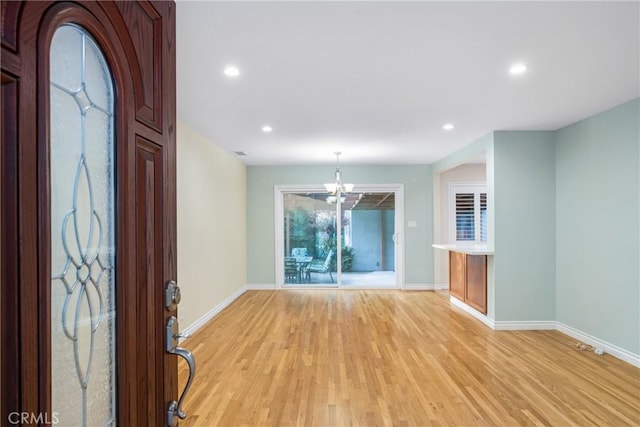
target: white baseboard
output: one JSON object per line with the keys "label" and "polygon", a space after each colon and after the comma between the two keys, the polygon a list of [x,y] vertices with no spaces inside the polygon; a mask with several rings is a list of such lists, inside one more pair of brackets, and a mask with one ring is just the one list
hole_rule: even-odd
{"label": "white baseboard", "polygon": [[484,314],[475,309],[454,297],[450,295],[450,303],[463,310],[482,322],[486,325],[492,329],[496,329],[495,328],[494,320],[488,317]]}
{"label": "white baseboard", "polygon": [[402,289],[407,290],[431,290],[429,291],[438,290],[445,290],[449,289],[449,288],[448,284],[405,284],[402,288]]}
{"label": "white baseboard", "polygon": [[600,339],[560,322],[556,322],[556,330],[563,333],[584,343],[603,350],[604,352],[633,365],[640,368],[640,355],[636,354]]}
{"label": "white baseboard", "polygon": [[572,327],[557,321],[496,321],[488,317],[459,300],[454,297],[450,296],[450,303],[463,310],[479,320],[489,327],[495,330],[556,330],[593,347],[602,349],[606,353],[634,366],[640,367],[640,355],[636,354],[581,331]]}
{"label": "white baseboard", "polygon": [[277,288],[278,287],[274,284],[247,284],[245,287],[246,290],[276,290]]}
{"label": "white baseboard", "polygon": [[369,285],[347,285],[343,284],[341,288],[338,289],[347,291],[352,290],[384,290],[382,291],[391,290],[401,290],[400,286],[394,285],[377,285],[373,284]]}
{"label": "white baseboard", "polygon": [[[279,287],[274,284],[247,284],[245,287],[246,290],[264,290],[287,289],[331,289],[331,288],[324,286],[313,287],[309,285],[305,285],[304,287],[290,286]],[[400,288],[406,290],[449,290],[449,284],[406,284]],[[343,289],[399,289],[396,285],[389,286],[377,285],[343,285]]]}
{"label": "white baseboard", "polygon": [[243,286],[232,294],[226,298],[212,309],[206,313],[197,320],[192,324],[183,330],[183,334],[187,335],[191,335],[203,326],[223,310],[244,293],[248,290],[247,286]]}
{"label": "white baseboard", "polygon": [[497,330],[556,330],[556,321],[494,321],[494,329]]}
{"label": "white baseboard", "polygon": [[603,350],[606,353],[635,366],[640,368],[640,356],[603,340],[593,336],[567,325],[557,321],[494,321],[494,330],[556,330],[581,342]]}

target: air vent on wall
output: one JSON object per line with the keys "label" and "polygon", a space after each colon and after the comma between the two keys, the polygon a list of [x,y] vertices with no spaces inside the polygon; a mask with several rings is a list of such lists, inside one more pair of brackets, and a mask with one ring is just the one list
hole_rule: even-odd
{"label": "air vent on wall", "polygon": [[234,151],[234,153],[238,156],[246,156],[247,154],[243,151]]}

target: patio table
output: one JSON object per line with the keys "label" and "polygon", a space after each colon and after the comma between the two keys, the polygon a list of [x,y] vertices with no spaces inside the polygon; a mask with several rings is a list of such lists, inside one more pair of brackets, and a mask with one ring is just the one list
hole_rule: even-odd
{"label": "patio table", "polygon": [[306,267],[310,264],[313,259],[313,257],[309,256],[299,256],[294,258],[296,258],[296,264],[298,276],[298,283],[302,283],[304,278],[304,274],[303,274]]}

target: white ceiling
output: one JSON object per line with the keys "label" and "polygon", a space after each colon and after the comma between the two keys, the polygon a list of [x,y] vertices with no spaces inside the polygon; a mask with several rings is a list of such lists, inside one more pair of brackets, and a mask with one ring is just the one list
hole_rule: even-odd
{"label": "white ceiling", "polygon": [[[177,6],[177,78],[178,117],[227,151],[246,151],[247,157],[237,157],[248,165],[334,164],[334,151],[342,151],[341,164],[430,164],[493,130],[554,130],[639,96],[640,30],[640,2],[309,2],[208,2],[178,1]],[[512,62],[526,62],[529,72],[517,78],[508,74]],[[238,66],[242,75],[231,80],[221,72],[228,63]],[[453,131],[441,130],[446,121],[457,126]],[[269,123],[274,131],[266,135],[260,128]]]}

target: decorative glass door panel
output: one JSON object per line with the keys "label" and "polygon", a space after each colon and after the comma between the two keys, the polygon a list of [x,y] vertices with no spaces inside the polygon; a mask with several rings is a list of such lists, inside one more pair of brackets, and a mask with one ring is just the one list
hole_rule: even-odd
{"label": "decorative glass door panel", "polygon": [[115,184],[114,119],[114,93],[111,75],[103,54],[88,33],[78,26],[66,25],[57,28],[52,41],[50,55],[50,114],[51,246],[51,326],[52,410],[62,425],[102,426],[115,424],[115,259],[114,188]]}

